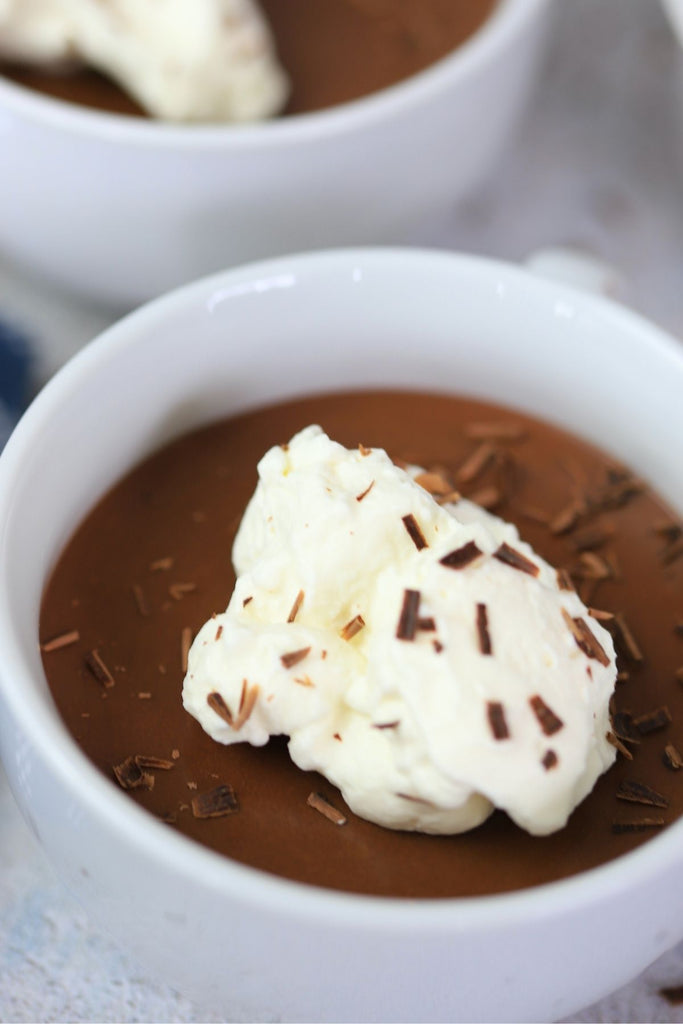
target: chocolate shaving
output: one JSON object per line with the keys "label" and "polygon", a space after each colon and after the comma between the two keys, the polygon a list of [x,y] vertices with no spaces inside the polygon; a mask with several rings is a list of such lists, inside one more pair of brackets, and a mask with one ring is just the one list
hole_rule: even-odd
{"label": "chocolate shaving", "polygon": [[234,717],[223,697],[219,692],[215,691],[208,694],[206,700],[210,708],[232,728],[234,728]]}
{"label": "chocolate shaving", "polygon": [[154,785],[154,776],[147,772],[146,773],[134,757],[127,757],[123,762],[113,767],[113,771],[116,779],[121,787],[126,790],[141,789],[151,790]]}
{"label": "chocolate shaving", "polygon": [[573,570],[573,574],[576,578],[584,580],[592,580],[601,581],[612,577],[613,573],[611,568],[605,559],[593,551],[582,551],[579,556],[578,562]]}
{"label": "chocolate shaving", "polygon": [[632,632],[626,622],[622,613],[617,613],[608,624],[608,628],[612,631],[618,649],[622,655],[632,662],[640,663],[644,660],[642,652],[634,637]]}
{"label": "chocolate shaving", "polygon": [[436,620],[431,616],[426,616],[424,617],[419,617],[417,623],[417,628],[419,631],[432,632],[436,631]]}
{"label": "chocolate shaving", "polygon": [[465,435],[472,440],[507,441],[519,441],[526,437],[527,433],[526,429],[522,424],[512,421],[503,421],[499,422],[472,422],[465,427]]}
{"label": "chocolate shaving", "polygon": [[334,824],[340,826],[346,824],[347,820],[345,816],[336,808],[319,792],[311,792],[307,799],[307,804],[317,811]]}
{"label": "chocolate shaving", "polygon": [[181,664],[183,673],[187,672],[189,651],[192,643],[192,631],[191,627],[184,627],[181,632]]}
{"label": "chocolate shaving", "polygon": [[175,582],[170,585],[168,589],[171,596],[174,600],[181,600],[185,594],[192,592],[196,589],[196,584],[189,582]]}
{"label": "chocolate shaving", "polygon": [[418,551],[419,551],[429,546],[417,521],[412,513],[402,517],[402,521],[410,537]]}
{"label": "chocolate shaving", "polygon": [[667,744],[662,754],[662,759],[665,766],[673,770],[678,770],[683,768],[683,757],[674,744]]}
{"label": "chocolate shaving", "polygon": [[658,817],[643,817],[638,819],[634,819],[627,821],[614,821],[612,824],[612,832],[615,834],[620,834],[640,832],[653,828],[662,828],[666,823],[665,819]]}
{"label": "chocolate shaving", "polygon": [[375,482],[373,479],[366,489],[356,496],[356,501],[361,502],[369,493],[373,487]]}
{"label": "chocolate shaving", "polygon": [[495,740],[499,741],[509,738],[510,733],[507,723],[503,703],[494,701],[487,701],[487,714],[489,726]]}
{"label": "chocolate shaving", "polygon": [[420,591],[405,588],[402,607],[396,632],[396,637],[401,640],[413,641],[417,630],[419,618]]}
{"label": "chocolate shaving", "polygon": [[683,540],[681,540],[676,543],[671,545],[666,548],[662,555],[662,565],[667,566],[671,565],[676,561],[683,556]]}
{"label": "chocolate shaving", "polygon": [[501,503],[503,496],[499,488],[493,485],[482,488],[473,492],[468,495],[470,501],[489,511],[495,508]]}
{"label": "chocolate shaving", "polygon": [[611,622],[615,617],[614,613],[592,607],[588,607],[588,612],[590,616],[600,622],[607,623]]}
{"label": "chocolate shaving", "polygon": [[96,648],[86,654],[85,661],[87,668],[97,681],[105,687],[109,688],[115,685],[114,679],[98,652]]}
{"label": "chocolate shaving", "polygon": [[440,559],[440,564],[448,568],[456,570],[464,568],[478,558],[483,554],[474,541],[470,541],[461,547],[452,551]]}
{"label": "chocolate shaving", "polygon": [[576,531],[573,536],[571,541],[574,548],[578,551],[591,551],[601,547],[613,536],[613,528],[605,524],[595,524]]}
{"label": "chocolate shaving", "polygon": [[496,447],[487,440],[478,446],[468,457],[459,468],[456,474],[456,480],[460,483],[469,483],[482,473],[487,467],[496,454]]}
{"label": "chocolate shaving", "polygon": [[633,715],[627,711],[615,711],[611,717],[611,722],[613,730],[618,737],[626,742],[636,744],[640,743],[638,732],[633,723]]}
{"label": "chocolate shaving", "polygon": [[339,634],[343,640],[349,641],[361,631],[365,627],[365,622],[362,616],[358,614],[348,622],[340,629]]}
{"label": "chocolate shaving", "polygon": [[242,606],[243,608],[247,606],[253,599],[253,596],[249,596],[245,597],[242,602]]}
{"label": "chocolate shaving", "polygon": [[668,544],[674,543],[683,536],[683,526],[675,520],[665,519],[667,520],[661,520],[653,524],[653,531],[659,536]]}
{"label": "chocolate shaving", "polygon": [[535,695],[529,698],[529,703],[545,735],[549,736],[554,734],[563,728],[564,723],[552,710],[539,695]]}
{"label": "chocolate shaving", "polygon": [[223,632],[223,628],[224,628],[222,624],[219,624],[217,628],[216,633],[214,639],[216,642],[220,640]]}
{"label": "chocolate shaving", "polygon": [[535,577],[539,575],[540,571],[539,567],[533,562],[515,549],[503,542],[495,552],[493,557],[507,565]]}
{"label": "chocolate shaving", "polygon": [[555,535],[560,535],[570,532],[576,525],[580,517],[583,513],[583,506],[579,504],[574,500],[551,519],[549,526],[550,532]]}
{"label": "chocolate shaving", "polygon": [[561,568],[556,571],[556,576],[558,588],[565,591],[573,592],[575,589],[571,576],[566,569]]}
{"label": "chocolate shaving", "polygon": [[174,559],[169,556],[155,560],[149,564],[149,570],[154,572],[158,571],[166,571],[171,569],[174,563]]}
{"label": "chocolate shaving", "polygon": [[212,789],[196,795],[192,799],[191,804],[193,816],[200,819],[214,818],[226,816],[239,810],[239,805],[233,787],[227,784],[221,784]]}
{"label": "chocolate shaving", "polygon": [[629,749],[625,745],[613,732],[607,732],[605,736],[607,742],[614,747],[627,759],[633,761],[633,755]]}
{"label": "chocolate shaving", "polygon": [[304,599],[304,590],[299,590],[293,604],[288,616],[287,621],[289,623],[293,622],[296,618]]}
{"label": "chocolate shaving", "polygon": [[288,669],[302,661],[311,652],[311,646],[283,654],[280,659],[283,666]]}
{"label": "chocolate shaving", "polygon": [[315,684],[312,681],[309,676],[304,674],[303,676],[294,677],[294,682],[305,687],[314,687]]}
{"label": "chocolate shaving", "polygon": [[477,603],[476,608],[476,625],[479,643],[480,652],[484,655],[492,655],[492,644],[488,626],[488,613],[486,604],[482,603]]}
{"label": "chocolate shaving", "polygon": [[558,757],[555,751],[549,748],[545,753],[541,761],[542,765],[546,771],[551,769],[557,765],[558,761]]}
{"label": "chocolate shaving", "polygon": [[633,718],[633,724],[640,735],[648,735],[664,728],[671,723],[672,717],[667,706],[663,706]]}
{"label": "chocolate shaving", "polygon": [[380,730],[392,729],[397,728],[400,724],[400,720],[395,720],[390,722],[382,723],[373,723],[373,728]]}
{"label": "chocolate shaving", "polygon": [[611,663],[609,658],[599,642],[590,629],[585,620],[579,617],[574,618],[562,607],[562,615],[575,640],[576,644],[588,657],[596,660],[605,667]]}
{"label": "chocolate shaving", "polygon": [[646,785],[635,780],[623,779],[619,785],[616,792],[617,799],[640,804],[662,808],[668,808],[670,802],[665,796]]}
{"label": "chocolate shaving", "polygon": [[445,476],[438,472],[432,471],[420,473],[414,478],[415,482],[433,496],[438,496],[443,497],[452,493],[454,490],[450,482]]}
{"label": "chocolate shaving", "polygon": [[175,766],[173,761],[151,755],[147,755],[137,754],[134,759],[138,766],[143,769],[147,768],[157,770],[170,770]]}
{"label": "chocolate shaving", "polygon": [[372,448],[367,447],[361,443],[359,443],[358,448],[359,452],[361,456],[365,457],[371,454]]}
{"label": "chocolate shaving", "polygon": [[58,635],[40,645],[41,649],[44,653],[49,653],[72,645],[76,643],[80,640],[80,634],[78,630],[72,630]]}
{"label": "chocolate shaving", "polygon": [[150,610],[145,596],[141,586],[136,583],[131,588],[139,614],[144,617],[148,617],[150,614]]}

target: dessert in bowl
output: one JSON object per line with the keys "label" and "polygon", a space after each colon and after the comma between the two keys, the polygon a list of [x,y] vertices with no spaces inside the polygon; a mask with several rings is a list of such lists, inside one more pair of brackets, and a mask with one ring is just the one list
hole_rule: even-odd
{"label": "dessert in bowl", "polygon": [[[4,565],[1,600],[2,755],[17,799],[67,884],[140,960],[196,999],[261,1019],[553,1019],[568,1014],[624,982],[682,936],[675,882],[681,863],[680,773],[660,760],[665,746],[679,750],[675,669],[680,651],[680,562],[658,560],[666,536],[660,518],[683,510],[683,484],[670,440],[681,431],[680,391],[683,358],[676,342],[617,306],[502,264],[419,251],[353,250],[289,257],[237,270],[191,285],[131,315],[80,354],[49,384],[22,421],[0,461],[0,523]],[[550,836],[549,857],[601,829],[610,852],[599,861],[565,861],[542,876],[508,878],[536,840],[495,819],[459,838],[394,833],[348,813],[334,788],[291,767],[281,748],[218,747],[181,708],[180,624],[199,627],[207,609],[220,612],[230,597],[229,539],[236,525],[228,497],[237,487],[239,512],[256,484],[252,459],[315,419],[353,446],[359,427],[371,445],[384,444],[407,462],[453,460],[463,487],[487,483],[462,461],[472,453],[459,437],[467,426],[502,422],[530,436],[503,445],[533,444],[537,418],[553,426],[538,428],[539,445],[550,451],[544,474],[564,443],[563,470],[581,453],[595,467],[627,465],[632,474],[611,476],[632,488],[641,476],[659,496],[644,516],[659,583],[645,577],[647,556],[636,561],[636,584],[653,604],[663,578],[669,616],[655,635],[625,610],[647,659],[657,656],[652,639],[659,636],[672,677],[663,681],[670,717],[653,732],[628,737],[622,721],[615,737],[626,752],[596,785],[602,794],[579,805],[577,832]],[[88,596],[70,584],[50,609],[49,580],[74,531],[104,494],[111,533],[96,518],[93,550],[117,543],[122,561],[150,531],[154,542],[125,567],[121,579],[95,579]],[[102,591],[113,614],[122,588],[143,649],[168,617],[178,614],[167,653],[133,672],[121,633],[113,649],[100,623],[93,634],[83,616]],[[114,484],[160,446],[200,426],[209,430],[191,450],[183,485],[168,483],[166,493],[139,477],[127,497]],[[189,534],[209,531],[216,562],[207,576],[194,575],[162,524],[177,515]],[[486,852],[488,879],[448,890],[428,876],[458,863],[458,844]],[[174,687],[187,727],[181,739],[153,737],[162,685]],[[193,802],[218,784],[233,784],[240,810],[221,819],[193,814]],[[70,674],[85,695],[67,728],[57,709],[64,691],[51,672],[76,655]],[[133,732],[101,756],[87,748],[89,726],[102,713],[118,735],[126,718]],[[123,790],[113,774],[127,755],[141,755],[140,771],[155,776],[154,788]],[[667,806],[617,801],[615,791],[624,775],[667,799]],[[625,528],[619,501],[608,509],[613,532],[606,547],[573,548],[615,565],[611,544]],[[295,873],[267,856],[286,843],[308,854]],[[630,693],[634,720],[663,706],[662,695]],[[348,823],[339,826],[305,802],[313,787]],[[212,473],[219,502],[211,508],[189,487]],[[236,836],[234,856],[211,850],[214,825]],[[284,780],[274,808],[259,804],[271,771]],[[217,759],[237,751],[228,771],[199,763],[208,748]],[[164,787],[180,778],[188,807],[182,810]],[[209,424],[233,416],[226,448]],[[622,671],[647,680],[634,649]],[[641,509],[652,496],[638,488],[623,510]],[[100,679],[82,660],[98,651]],[[524,514],[531,530],[537,513],[526,495]],[[332,877],[342,861],[353,865],[349,878]],[[176,833],[184,820],[193,824],[194,838]],[[83,628],[83,640],[64,642],[65,633]],[[548,526],[536,521],[539,548]],[[218,467],[199,454],[218,451]],[[166,503],[184,493],[180,512]],[[634,579],[628,556],[619,571]],[[172,447],[165,468],[181,461]],[[612,832],[613,821],[638,829]],[[465,399],[458,421],[454,395]],[[635,834],[642,846],[620,845]]]}
{"label": "dessert in bowl", "polygon": [[[406,240],[410,229],[428,212],[446,208],[481,176],[512,132],[529,93],[542,50],[547,0],[502,0],[494,6],[483,0],[473,8],[488,14],[475,31],[446,55],[433,46],[427,67],[410,58],[403,69],[389,66],[377,81],[362,68],[379,68],[389,47],[376,40],[357,67],[364,48],[353,45],[362,29],[364,4],[343,0],[327,6],[301,0],[295,5],[272,4],[267,10],[283,43],[283,57],[297,64],[320,41],[311,37],[301,54],[297,49],[304,33],[288,31],[282,11],[300,11],[298,26],[314,11],[339,8],[342,28],[350,11],[358,22],[347,37],[333,25],[325,45],[344,45],[345,59],[320,59],[299,78],[291,73],[290,113],[253,123],[207,123],[206,117],[191,123],[136,117],[117,92],[126,112],[97,109],[37,91],[34,78],[0,77],[4,161],[0,183],[6,194],[22,198],[7,209],[0,228],[0,246],[7,255],[82,296],[125,309],[196,277],[239,262],[310,247]],[[336,69],[333,81],[315,96],[320,65]],[[62,89],[78,88],[77,79],[61,78]]]}

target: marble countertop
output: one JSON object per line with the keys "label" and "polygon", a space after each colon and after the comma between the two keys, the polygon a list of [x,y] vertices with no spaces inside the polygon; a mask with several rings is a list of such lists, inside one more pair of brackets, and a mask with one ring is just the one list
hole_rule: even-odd
{"label": "marble countertop", "polygon": [[[683,55],[656,0],[554,0],[553,30],[545,65],[520,130],[488,177],[467,197],[432,223],[423,224],[412,243],[462,250],[518,261],[537,250],[558,246],[579,247],[611,265],[620,283],[620,299],[683,339]],[[0,1021],[232,1021],[229,1006],[212,1015],[150,978],[104,935],[62,888],[17,809],[0,768]],[[40,341],[35,370],[35,386],[47,379],[68,357],[111,321],[111,313],[83,306],[23,276],[0,259],[0,308]],[[683,944],[663,957],[627,986],[570,1019],[577,1022],[683,1022],[683,1005],[672,1005],[660,993],[661,988],[683,985]]]}

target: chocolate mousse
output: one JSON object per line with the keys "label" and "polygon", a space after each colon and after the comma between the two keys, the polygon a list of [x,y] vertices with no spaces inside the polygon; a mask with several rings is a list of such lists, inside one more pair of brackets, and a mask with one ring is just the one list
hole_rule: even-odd
{"label": "chocolate mousse", "polygon": [[[353,100],[401,81],[433,64],[472,36],[491,14],[498,0],[369,0],[261,0],[261,7],[271,27],[279,57],[290,80],[291,92],[285,115],[313,111]],[[57,73],[30,67],[4,65],[1,73],[19,84],[69,102],[120,114],[144,116],[143,111],[128,95],[107,79],[91,69]]]}
{"label": "chocolate mousse", "polygon": [[[233,859],[289,878],[343,890],[410,897],[440,897],[495,893],[553,881],[608,861],[656,835],[683,812],[683,529],[665,505],[634,473],[576,437],[505,408],[443,395],[382,392],[358,392],[301,399],[231,418],[184,437],[152,456],[114,487],[80,525],[59,560],[44,596],[40,634],[45,670],[59,711],[81,748],[113,784],[170,827]],[[566,827],[546,837],[530,836],[498,811],[479,827],[459,836],[433,836],[384,828],[353,815],[334,786],[314,773],[301,771],[289,760],[284,737],[260,747],[216,744],[182,707],[181,690],[190,642],[207,619],[225,609],[234,585],[230,548],[256,481],[256,465],[264,452],[313,422],[346,446],[384,447],[395,461],[425,466],[422,485],[436,495],[463,494],[516,524],[522,537],[556,568],[563,587],[575,587],[597,621],[611,630],[617,648],[619,676],[611,716],[610,740],[618,759],[571,816]],[[247,686],[238,715],[249,715],[252,694]],[[576,644],[588,643],[577,627]]]}

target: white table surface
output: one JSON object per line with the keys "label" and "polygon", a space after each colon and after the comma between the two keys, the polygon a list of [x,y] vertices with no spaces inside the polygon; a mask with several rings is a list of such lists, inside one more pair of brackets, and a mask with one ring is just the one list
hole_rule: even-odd
{"label": "white table surface", "polygon": [[[554,25],[547,61],[520,131],[488,178],[469,196],[409,240],[415,243],[463,250],[519,261],[535,250],[560,245],[580,246],[610,264],[620,277],[621,299],[683,339],[683,58],[657,0],[555,0]],[[19,813],[0,768],[0,1021],[232,1021],[229,1005],[208,1013],[149,977],[106,937],[62,888]],[[26,278],[0,260],[0,313],[12,316],[41,341],[34,375],[39,384],[112,319],[109,313],[84,307]],[[660,987],[683,984],[683,944],[667,954],[626,987],[570,1019],[579,1022],[683,1022],[683,1005],[672,1006],[659,995]]]}

